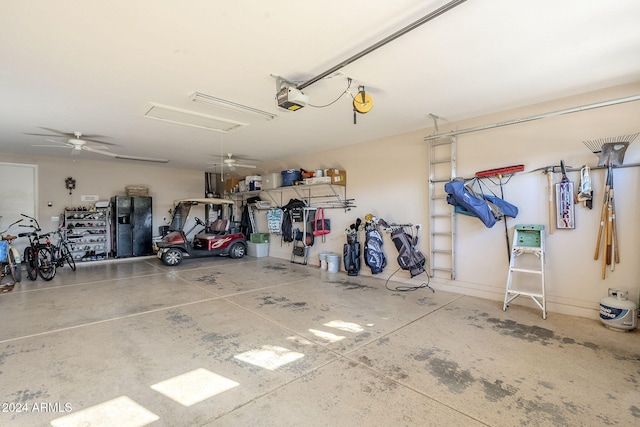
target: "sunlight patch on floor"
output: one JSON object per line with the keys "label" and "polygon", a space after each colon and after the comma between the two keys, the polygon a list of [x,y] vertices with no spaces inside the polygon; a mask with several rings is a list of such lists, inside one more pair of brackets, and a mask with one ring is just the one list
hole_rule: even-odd
{"label": "sunlight patch on floor", "polygon": [[240,384],[229,379],[202,368],[200,368],[181,375],[162,381],[151,386],[152,389],[159,392],[184,406],[188,407],[226,391],[239,385]]}
{"label": "sunlight patch on floor", "polygon": [[309,331],[317,337],[329,342],[337,342],[346,338],[345,336],[342,336],[327,332],[314,329],[309,329]]}
{"label": "sunlight patch on floor", "polygon": [[345,322],[341,320],[334,320],[324,324],[325,326],[337,329],[344,331],[356,333],[363,332],[365,328],[355,323]]}
{"label": "sunlight patch on floor", "polygon": [[121,427],[141,427],[149,424],[159,419],[157,415],[151,412],[126,396],[122,396],[79,411],[51,421],[51,426],[56,427],[75,427],[79,426],[104,427],[118,426]]}
{"label": "sunlight patch on floor", "polygon": [[304,357],[304,354],[292,351],[282,347],[268,345],[264,345],[261,349],[250,350],[233,357],[244,362],[270,370],[274,370],[278,368],[301,358]]}

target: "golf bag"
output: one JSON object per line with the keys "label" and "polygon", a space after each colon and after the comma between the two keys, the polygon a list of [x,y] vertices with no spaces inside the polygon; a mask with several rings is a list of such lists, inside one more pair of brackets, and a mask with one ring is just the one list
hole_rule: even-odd
{"label": "golf bag", "polygon": [[353,223],[350,228],[345,231],[347,238],[347,242],[343,247],[343,255],[344,267],[349,276],[358,276],[361,266],[360,254],[361,248],[360,244],[358,241],[358,230],[362,220],[359,217],[354,225]]}
{"label": "golf bag", "polygon": [[384,220],[379,220],[380,224],[384,226],[390,234],[398,253],[397,262],[402,269],[409,271],[412,278],[420,274],[425,272],[424,266],[426,262],[426,258],[422,252],[416,248],[417,238],[406,232],[402,226],[393,227],[388,225]]}
{"label": "golf bag", "polygon": [[387,264],[387,259],[382,249],[383,241],[382,237],[377,227],[377,219],[369,214],[365,218],[365,228],[364,261],[367,266],[370,267],[372,274],[376,274],[381,273]]}

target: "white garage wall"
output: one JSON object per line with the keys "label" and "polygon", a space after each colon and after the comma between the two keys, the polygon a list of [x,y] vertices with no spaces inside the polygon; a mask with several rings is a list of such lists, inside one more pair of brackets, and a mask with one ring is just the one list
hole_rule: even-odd
{"label": "white garage wall", "polygon": [[[102,200],[107,200],[116,195],[124,195],[126,186],[131,185],[149,187],[149,195],[153,197],[153,236],[158,234],[158,227],[170,219],[168,211],[172,208],[174,200],[187,197],[204,197],[204,171],[164,168],[145,163],[126,161],[95,161],[83,159],[42,157],[38,156],[22,156],[4,153],[1,157],[11,163],[38,164],[38,177],[39,199],[37,203],[38,219],[43,230],[50,231],[58,227],[58,222],[52,221],[52,217],[60,215],[67,206],[88,206],[89,202],[81,202],[81,195],[97,195]],[[65,186],[66,177],[73,177],[76,181],[76,187],[71,196]],[[48,206],[48,202],[52,202],[52,206]]]}
{"label": "white garage wall", "polygon": [[[525,164],[525,172],[516,174],[504,188],[505,198],[520,208],[519,217],[508,221],[510,240],[513,234],[513,225],[519,223],[547,224],[547,180],[543,172],[527,173],[536,168],[559,164],[562,158],[568,166],[596,165],[598,159],[582,141],[636,133],[640,131],[640,102],[634,102],[458,136],[457,176],[472,177],[477,171],[520,164]],[[311,156],[291,158],[266,169],[273,172],[288,167],[318,168],[339,167],[348,170],[348,191],[358,206],[350,212],[329,211],[333,230],[325,244],[314,245],[310,256],[314,263],[319,251],[341,252],[345,240],[344,229],[356,219],[370,212],[389,221],[420,223],[428,227],[428,144],[422,140],[434,130],[419,131],[354,145],[343,149],[317,153]],[[605,171],[592,170],[592,180],[595,196],[593,210],[576,205],[577,227],[572,230],[556,230],[552,235],[546,234],[548,310],[587,317],[597,317],[598,301],[606,295],[608,287],[625,287],[630,289],[630,297],[637,301],[640,251],[636,213],[640,207],[636,191],[640,178],[640,167],[615,170],[616,203],[621,261],[612,273],[607,269],[606,280],[601,279],[601,262],[593,259],[602,203]],[[456,280],[432,279],[433,287],[502,301],[509,267],[503,222],[488,229],[477,219],[458,215]],[[440,124],[440,132],[502,122],[618,98],[640,94],[640,83],[586,94],[457,123]],[[386,278],[397,269],[396,252],[389,238],[385,235],[385,251],[391,262],[380,277]],[[624,164],[640,163],[640,137],[627,151]],[[271,255],[290,258],[290,248],[277,241],[271,243]],[[426,279],[419,276],[411,280],[403,270],[393,278],[417,284]],[[428,235],[424,232],[419,247],[428,255]],[[528,297],[521,297],[513,303],[533,305]],[[573,172],[568,175],[578,186],[579,172]],[[370,270],[364,265],[360,274],[370,274]],[[555,174],[554,183],[561,179],[560,174]],[[500,188],[492,188],[498,195]],[[359,125],[366,126],[364,118]]]}

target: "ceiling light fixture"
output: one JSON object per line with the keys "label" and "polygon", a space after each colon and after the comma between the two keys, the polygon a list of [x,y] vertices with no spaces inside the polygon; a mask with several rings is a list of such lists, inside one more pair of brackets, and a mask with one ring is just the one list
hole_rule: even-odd
{"label": "ceiling light fixture", "polygon": [[142,115],[145,117],[172,123],[195,127],[226,133],[232,132],[249,124],[222,118],[168,106],[149,102],[142,111]]}
{"label": "ceiling light fixture", "polygon": [[272,113],[226,100],[198,92],[195,92],[191,97],[192,101],[206,104],[236,113],[238,113],[242,116],[248,116],[268,121],[272,120],[279,116],[276,114]]}

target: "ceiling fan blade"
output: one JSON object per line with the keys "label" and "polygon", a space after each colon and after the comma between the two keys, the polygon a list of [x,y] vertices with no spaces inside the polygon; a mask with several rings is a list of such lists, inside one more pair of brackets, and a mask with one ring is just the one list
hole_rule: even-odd
{"label": "ceiling fan blade", "polygon": [[[232,154],[231,159],[234,160],[253,161],[261,161],[258,159],[256,159],[243,156],[238,156],[234,154]],[[217,158],[227,159],[228,161],[229,157],[228,154],[224,155],[208,154],[211,156]]]}
{"label": "ceiling fan blade", "polygon": [[[96,143],[108,146],[117,146],[117,144],[103,141],[87,138],[84,137],[84,134],[80,139],[84,141]],[[107,149],[106,146],[105,149]]]}
{"label": "ceiling fan blade", "polygon": [[233,167],[242,168],[248,168],[255,169],[256,167],[255,165],[251,165],[239,163],[235,163],[235,161],[232,165]]}
{"label": "ceiling fan blade", "polygon": [[35,147],[42,147],[57,148],[61,148],[66,149],[71,148],[66,146],[60,145],[49,145],[39,144],[35,145],[35,144],[30,146]]}
{"label": "ceiling fan blade", "polygon": [[122,155],[105,151],[84,145],[83,149],[87,151],[96,153],[119,159],[138,161],[152,162],[159,163],[167,163],[170,161],[166,159],[151,158]]}
{"label": "ceiling fan blade", "polygon": [[61,137],[66,135],[45,134],[39,133],[22,133],[25,135],[36,136],[53,137]]}
{"label": "ceiling fan blade", "polygon": [[116,157],[118,155],[117,154],[106,151],[89,146],[86,146],[86,145],[82,147],[82,150],[95,153],[104,155],[112,157]]}
{"label": "ceiling fan blade", "polygon": [[60,146],[65,147],[72,148],[73,146],[73,145],[63,141],[56,140],[50,139],[46,139],[46,141],[51,142],[58,144],[60,144]]}
{"label": "ceiling fan blade", "polygon": [[[63,136],[71,138],[76,138],[76,131],[72,132],[65,132],[50,128],[44,127],[40,127],[40,129],[46,130],[54,133],[58,135],[47,135],[50,136]],[[105,138],[106,136],[95,134],[87,134],[81,133],[81,138],[79,138],[85,140],[88,138]]]}
{"label": "ceiling fan blade", "polygon": [[113,157],[120,159],[130,160],[137,161],[153,162],[158,163],[167,163],[170,161],[167,159],[151,158],[141,157],[122,155],[116,155]]}
{"label": "ceiling fan blade", "polygon": [[93,150],[110,150],[109,147],[98,147],[86,145],[84,145],[83,148],[84,149],[88,151]]}

